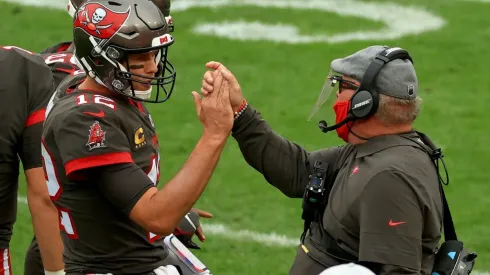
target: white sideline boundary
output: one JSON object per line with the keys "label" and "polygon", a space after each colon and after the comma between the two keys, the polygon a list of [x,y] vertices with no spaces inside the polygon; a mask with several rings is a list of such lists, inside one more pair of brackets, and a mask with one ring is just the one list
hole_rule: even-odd
{"label": "white sideline boundary", "polygon": [[[299,235],[297,238],[293,238],[275,233],[260,233],[245,229],[239,230],[235,230],[223,224],[205,222],[207,223],[202,223],[203,232],[207,235],[214,235],[225,238],[245,242],[253,242],[260,243],[267,246],[272,247],[289,247],[293,248],[299,244]],[[490,272],[479,271],[475,271],[470,274],[475,275],[490,275]],[[19,196],[18,199],[19,203],[27,204],[27,198],[23,196]]]}

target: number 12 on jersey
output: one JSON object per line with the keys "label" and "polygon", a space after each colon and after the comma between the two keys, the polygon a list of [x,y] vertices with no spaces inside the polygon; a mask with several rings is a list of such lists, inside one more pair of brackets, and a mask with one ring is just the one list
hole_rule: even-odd
{"label": "number 12 on jersey", "polygon": [[88,94],[81,94],[76,97],[76,106],[90,103],[101,104],[115,110],[116,106],[115,101],[107,97],[100,95],[96,94],[92,95]]}

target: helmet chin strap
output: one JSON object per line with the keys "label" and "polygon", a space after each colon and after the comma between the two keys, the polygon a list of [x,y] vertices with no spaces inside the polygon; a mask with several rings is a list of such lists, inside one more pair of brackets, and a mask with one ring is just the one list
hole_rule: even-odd
{"label": "helmet chin strap", "polygon": [[[134,89],[134,96],[141,99],[145,100],[150,99],[152,90],[151,86],[148,90],[138,90]],[[109,87],[99,78],[95,76],[94,78],[97,83],[111,90],[112,90],[112,87]],[[128,87],[124,93],[125,93],[128,95],[132,95],[131,87],[132,86]]]}
{"label": "helmet chin strap", "polygon": [[143,91],[138,90],[134,90],[134,93],[137,98],[144,99],[146,100],[150,98],[151,96],[152,89],[150,86],[150,89]]}
{"label": "helmet chin strap", "polygon": [[136,98],[143,99],[145,100],[150,99],[152,90],[152,87],[151,87],[147,90],[140,90],[132,89],[131,85],[122,93],[124,93],[130,96],[133,96],[132,91],[134,91],[134,95]]}

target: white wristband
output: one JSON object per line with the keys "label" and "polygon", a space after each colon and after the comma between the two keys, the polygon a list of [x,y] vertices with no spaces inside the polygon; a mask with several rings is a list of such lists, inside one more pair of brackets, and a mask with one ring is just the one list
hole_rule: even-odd
{"label": "white wristband", "polygon": [[45,275],[65,275],[65,272],[63,268],[62,270],[54,271],[50,271],[44,270]]}

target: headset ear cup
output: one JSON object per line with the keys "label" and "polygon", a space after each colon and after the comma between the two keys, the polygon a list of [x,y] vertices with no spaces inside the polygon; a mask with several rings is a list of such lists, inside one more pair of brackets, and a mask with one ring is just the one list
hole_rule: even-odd
{"label": "headset ear cup", "polygon": [[366,90],[360,90],[353,95],[351,99],[350,112],[354,117],[358,119],[362,119],[367,117],[371,115],[376,111],[375,107],[376,103],[375,100],[370,92]]}

